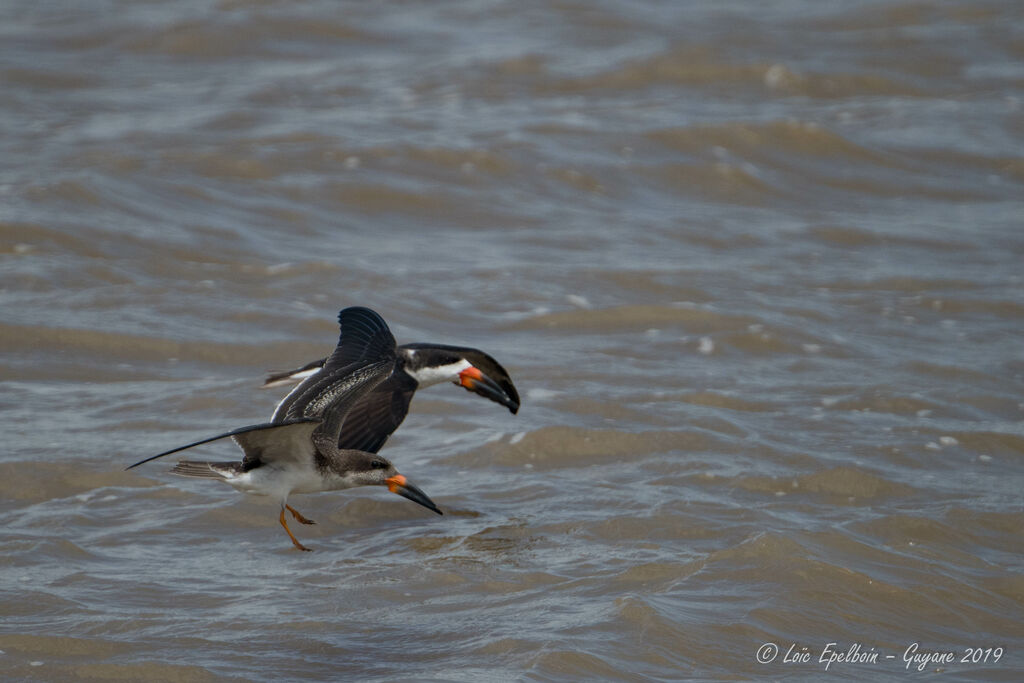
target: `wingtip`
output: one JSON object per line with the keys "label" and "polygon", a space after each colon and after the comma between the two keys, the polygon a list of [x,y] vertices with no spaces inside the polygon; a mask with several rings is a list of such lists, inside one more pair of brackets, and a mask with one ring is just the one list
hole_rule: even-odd
{"label": "wingtip", "polygon": [[124,471],[128,471],[148,462],[156,458],[148,458],[143,460],[136,462],[124,468]]}
{"label": "wingtip", "polygon": [[328,369],[336,369],[358,362],[362,362],[370,358],[394,359],[396,351],[396,342],[384,319],[376,312],[369,308],[357,306],[343,309],[338,314],[340,333],[338,345],[333,353],[325,360],[324,367]]}

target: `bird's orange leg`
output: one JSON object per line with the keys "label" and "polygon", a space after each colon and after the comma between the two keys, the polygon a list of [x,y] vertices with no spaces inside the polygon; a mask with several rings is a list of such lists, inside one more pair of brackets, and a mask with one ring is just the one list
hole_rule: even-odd
{"label": "bird's orange leg", "polygon": [[312,520],[307,518],[300,513],[289,505],[285,503],[285,508],[289,511],[298,522],[308,525],[316,524],[316,522]]}
{"label": "bird's orange leg", "polygon": [[304,546],[297,540],[288,527],[285,515],[285,508],[282,507],[279,520],[281,524],[296,548],[303,551],[311,551],[311,549]]}

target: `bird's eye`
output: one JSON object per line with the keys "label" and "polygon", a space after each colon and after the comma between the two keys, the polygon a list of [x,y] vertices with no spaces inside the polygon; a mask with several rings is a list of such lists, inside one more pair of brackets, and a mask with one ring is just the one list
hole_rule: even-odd
{"label": "bird's eye", "polygon": [[378,459],[371,460],[371,468],[376,469],[386,469],[388,466],[386,462],[382,460]]}

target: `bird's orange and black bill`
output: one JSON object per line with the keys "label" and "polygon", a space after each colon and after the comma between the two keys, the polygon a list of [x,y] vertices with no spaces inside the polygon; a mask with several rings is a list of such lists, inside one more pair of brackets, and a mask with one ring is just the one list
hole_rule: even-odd
{"label": "bird's orange and black bill", "polygon": [[435,512],[440,515],[444,514],[429,497],[420,489],[407,481],[403,475],[398,474],[385,480],[389,490],[423,506]]}
{"label": "bird's orange and black bill", "polygon": [[475,367],[470,367],[459,373],[459,384],[466,389],[506,407],[514,413],[519,409],[519,403],[507,394],[501,386],[487,375]]}

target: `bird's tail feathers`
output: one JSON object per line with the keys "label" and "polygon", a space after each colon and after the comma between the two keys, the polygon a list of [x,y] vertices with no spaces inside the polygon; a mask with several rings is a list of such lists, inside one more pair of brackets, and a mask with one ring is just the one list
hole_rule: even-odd
{"label": "bird's tail feathers", "polygon": [[240,462],[212,462],[190,461],[183,460],[178,462],[169,472],[182,476],[200,478],[229,479],[240,473]]}

